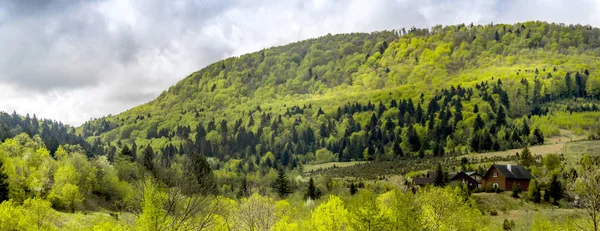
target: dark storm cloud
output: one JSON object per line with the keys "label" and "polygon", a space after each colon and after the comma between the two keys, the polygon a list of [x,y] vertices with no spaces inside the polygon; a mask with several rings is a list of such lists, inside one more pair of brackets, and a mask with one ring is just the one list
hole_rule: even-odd
{"label": "dark storm cloud", "polygon": [[598,3],[591,1],[528,1],[472,0],[462,1],[440,0],[255,0],[19,0],[0,1],[0,94],[0,110],[32,113],[74,124],[78,124],[92,117],[114,114],[150,100],[188,74],[220,59],[329,33],[366,32],[379,30],[465,23],[487,24],[534,20],[557,21],[568,23],[596,24],[600,20]]}

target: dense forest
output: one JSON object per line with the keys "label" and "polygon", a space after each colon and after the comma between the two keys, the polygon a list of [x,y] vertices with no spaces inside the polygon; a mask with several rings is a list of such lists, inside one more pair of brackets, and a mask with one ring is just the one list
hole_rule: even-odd
{"label": "dense forest", "polygon": [[[493,163],[502,161],[523,163],[538,178],[539,186],[531,192],[514,192],[516,199],[521,195],[527,203],[541,204],[542,191],[548,205],[573,200],[567,193],[589,191],[585,184],[593,185],[585,175],[599,176],[596,166],[600,161],[596,156],[577,157],[575,166],[564,155],[530,156],[527,147],[545,144],[565,130],[592,140],[600,138],[600,73],[600,29],[589,26],[534,22],[512,24],[434,26],[428,29],[413,28],[379,32],[328,35],[219,61],[191,74],[152,101],[119,114],[91,120],[76,128],[52,121],[4,113],[0,114],[0,154],[3,163],[0,188],[0,230],[46,229],[179,230],[463,230],[500,229],[488,217],[473,192],[463,187],[444,187],[449,179],[437,178],[435,187],[417,188],[408,178],[436,168],[440,177],[458,169],[483,172]],[[469,154],[519,149],[522,155],[479,159],[464,157]],[[306,166],[331,163],[358,162],[363,164],[328,171],[305,171]],[[537,217],[528,228],[570,227],[544,217]],[[85,213],[65,221],[62,213]]]}
{"label": "dense forest", "polygon": [[391,160],[399,158],[417,158],[516,148],[544,143],[544,136],[557,135],[561,127],[583,132],[596,129],[595,124],[585,123],[577,125],[566,124],[565,118],[573,112],[595,112],[598,104],[600,77],[595,76],[600,30],[586,26],[529,22],[512,25],[458,26],[437,26],[430,29],[405,29],[364,34],[329,35],[220,61],[192,74],[151,102],[117,115],[89,121],[77,130],[91,144],[92,152],[113,155],[125,144],[139,149],[150,144],[167,166],[178,154],[199,153],[220,163],[212,167],[219,168],[229,162],[241,161],[244,168],[255,169],[259,166],[296,168],[305,164],[357,160]]}

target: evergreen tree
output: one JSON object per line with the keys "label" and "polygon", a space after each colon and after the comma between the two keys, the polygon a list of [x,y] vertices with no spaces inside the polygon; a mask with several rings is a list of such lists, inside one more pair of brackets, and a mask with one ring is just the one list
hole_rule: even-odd
{"label": "evergreen tree", "polygon": [[499,127],[506,124],[506,116],[505,112],[504,107],[500,105],[498,108],[496,115],[496,126]]}
{"label": "evergreen tree", "polygon": [[447,181],[448,181],[447,177],[447,173],[443,171],[442,165],[439,162],[436,168],[434,179],[434,185],[439,187],[443,187],[445,186]]}
{"label": "evergreen tree", "polygon": [[358,189],[355,183],[353,181],[350,185],[350,193],[351,195],[355,195],[358,191]]}
{"label": "evergreen tree", "polygon": [[121,148],[120,154],[122,157],[126,157],[127,159],[131,161],[133,159],[132,152],[127,145],[123,145],[122,150]]}
{"label": "evergreen tree", "polygon": [[410,125],[407,129],[407,140],[412,152],[416,152],[420,150],[421,148],[421,143],[419,138],[417,134],[415,128],[414,130],[414,125]]}
{"label": "evergreen tree", "polygon": [[157,170],[154,163],[155,154],[151,146],[152,145],[147,145],[145,149],[144,148],[143,156],[141,162],[142,166],[155,177],[157,177]]}
{"label": "evergreen tree", "polygon": [[530,182],[527,194],[529,200],[533,201],[535,203],[540,203],[541,201],[541,193],[537,183],[536,180],[532,179]]}
{"label": "evergreen tree", "polygon": [[280,198],[284,198],[292,192],[292,191],[289,180],[288,180],[283,167],[278,168],[278,173],[277,177],[273,183],[272,187],[273,187],[274,191],[278,194]]}
{"label": "evergreen tree", "polygon": [[521,133],[525,136],[529,136],[530,132],[530,129],[527,121],[525,120],[523,120],[523,124],[522,126]]}
{"label": "evergreen tree", "polygon": [[533,132],[533,136],[535,137],[535,140],[537,144],[543,144],[544,142],[544,138],[543,134],[539,128],[535,128]]}
{"label": "evergreen tree", "polygon": [[305,199],[309,199],[314,200],[319,199],[321,195],[321,193],[318,188],[315,187],[314,181],[312,177],[309,180],[307,188],[307,191],[305,195]]}
{"label": "evergreen tree", "polygon": [[549,188],[549,192],[550,196],[553,200],[553,204],[558,205],[558,201],[563,198],[563,188],[561,183],[558,179],[557,175],[555,173],[552,177]]}
{"label": "evergreen tree", "polygon": [[480,130],[485,127],[485,122],[484,122],[479,114],[477,114],[476,119],[475,119],[473,127],[474,131],[475,132]]}
{"label": "evergreen tree", "polygon": [[519,157],[520,157],[520,164],[523,166],[527,167],[531,166],[534,162],[533,156],[532,155],[528,148],[529,147],[525,147],[522,151]]}
{"label": "evergreen tree", "polygon": [[189,189],[192,191],[187,193],[199,193],[205,195],[218,193],[216,182],[213,174],[210,165],[204,156],[200,154],[194,154],[189,157],[189,161],[186,162],[185,169],[189,176]]}
{"label": "evergreen tree", "polygon": [[393,150],[395,155],[395,157],[403,157],[404,155],[404,154],[401,147],[400,148],[399,142],[394,142],[393,146]]}
{"label": "evergreen tree", "polygon": [[237,197],[240,198],[246,198],[250,196],[250,191],[248,187],[248,184],[247,179],[245,176],[242,180],[240,187],[240,189],[238,191]]}

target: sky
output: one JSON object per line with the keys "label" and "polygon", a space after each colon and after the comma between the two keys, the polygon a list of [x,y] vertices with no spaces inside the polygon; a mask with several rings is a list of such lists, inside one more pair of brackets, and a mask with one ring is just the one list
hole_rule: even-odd
{"label": "sky", "polygon": [[438,25],[469,24],[510,23],[534,20],[600,26],[600,2],[589,0],[544,1],[540,0],[463,0],[459,1],[439,0],[170,0],[1,0],[0,5],[0,110],[51,119],[78,126],[90,119],[118,113],[150,101],[189,74],[221,59],[330,33],[366,32],[415,27],[423,28]]}

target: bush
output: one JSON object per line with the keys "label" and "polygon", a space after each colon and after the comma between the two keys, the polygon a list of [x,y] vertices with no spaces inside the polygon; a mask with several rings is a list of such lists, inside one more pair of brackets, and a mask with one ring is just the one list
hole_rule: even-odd
{"label": "bush", "polygon": [[497,216],[498,215],[498,211],[496,210],[492,210],[491,212],[490,210],[490,215],[493,216]]}
{"label": "bush", "polygon": [[514,230],[516,225],[514,224],[516,223],[512,220],[505,219],[503,223],[503,230]]}
{"label": "bush", "polygon": [[519,194],[522,192],[521,188],[515,184],[514,183],[512,190],[512,197],[513,197],[518,199],[519,198]]}

